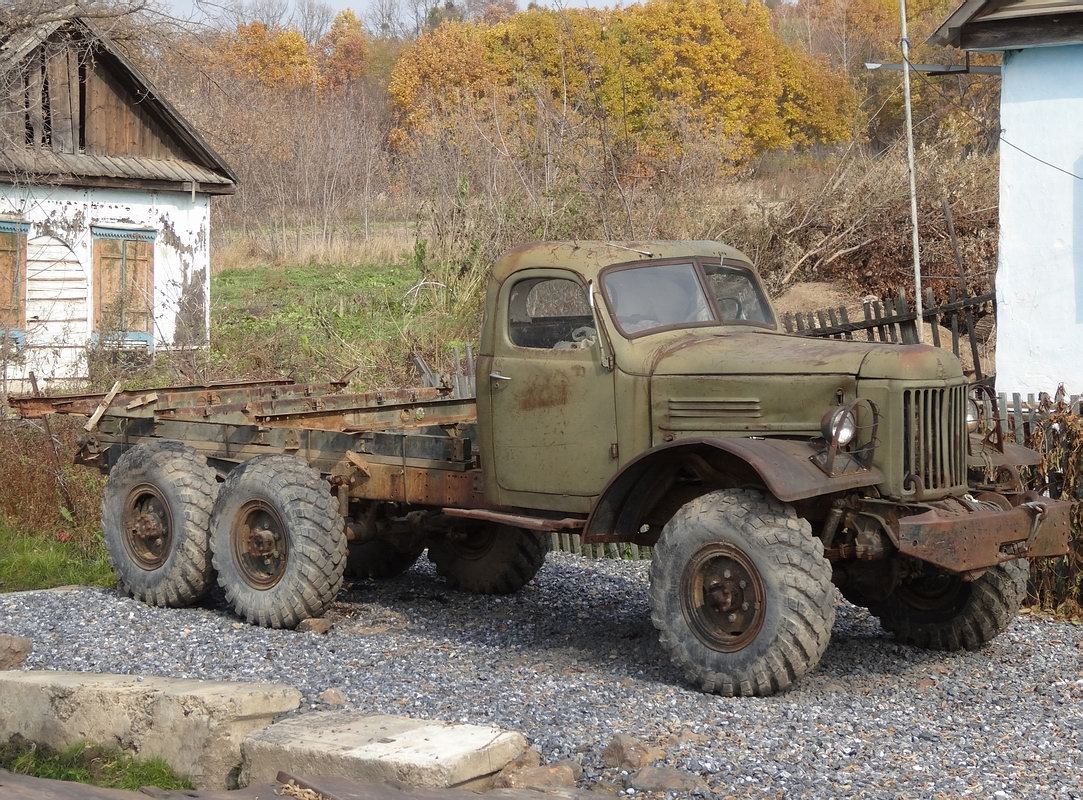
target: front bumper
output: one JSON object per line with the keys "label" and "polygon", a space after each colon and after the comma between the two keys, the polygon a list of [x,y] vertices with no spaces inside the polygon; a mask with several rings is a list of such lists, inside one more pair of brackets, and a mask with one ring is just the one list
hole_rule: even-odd
{"label": "front bumper", "polygon": [[898,551],[956,574],[985,569],[1009,560],[1065,555],[1068,551],[1071,503],[1030,494],[1023,503],[1006,510],[958,510],[938,507],[916,515],[900,518],[898,526]]}

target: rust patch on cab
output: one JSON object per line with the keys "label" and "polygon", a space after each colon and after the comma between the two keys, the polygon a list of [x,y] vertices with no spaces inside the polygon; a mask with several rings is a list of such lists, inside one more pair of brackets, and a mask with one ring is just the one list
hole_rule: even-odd
{"label": "rust patch on cab", "polygon": [[519,408],[524,411],[562,406],[567,404],[569,395],[569,380],[567,375],[560,373],[556,373],[548,380],[541,376],[536,376],[531,379],[524,390],[517,396]]}

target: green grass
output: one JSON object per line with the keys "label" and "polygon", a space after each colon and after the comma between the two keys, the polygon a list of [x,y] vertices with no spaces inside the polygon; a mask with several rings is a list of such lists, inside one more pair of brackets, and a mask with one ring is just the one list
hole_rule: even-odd
{"label": "green grass", "polygon": [[191,783],[177,776],[161,759],[137,759],[126,753],[95,746],[76,745],[59,752],[14,740],[0,746],[0,767],[17,774],[56,780],[70,781],[102,787],[135,791],[145,786],[152,786],[167,790],[192,789]]}
{"label": "green grass", "polygon": [[0,519],[0,592],[50,588],[72,584],[110,586],[114,581],[113,573],[103,546],[98,539],[88,548],[36,533],[16,533],[6,521]]}
{"label": "green grass", "polygon": [[355,368],[356,388],[388,386],[416,380],[408,359],[413,351],[440,362],[459,338],[474,335],[475,320],[462,321],[438,309],[435,302],[438,287],[422,284],[422,272],[414,265],[401,264],[351,266],[308,265],[231,269],[215,274],[212,280],[212,360],[216,374],[254,377],[287,376],[306,381],[334,379]]}

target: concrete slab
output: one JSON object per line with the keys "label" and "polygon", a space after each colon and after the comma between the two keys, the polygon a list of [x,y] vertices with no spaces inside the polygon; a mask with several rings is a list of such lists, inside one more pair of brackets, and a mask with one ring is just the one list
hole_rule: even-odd
{"label": "concrete slab", "polygon": [[198,789],[219,789],[235,787],[241,760],[241,744],[247,734],[271,723],[278,716],[298,708],[302,696],[295,688],[279,684],[218,682],[75,672],[30,671],[0,673],[0,742],[15,736],[60,749],[83,741],[133,751],[146,758],[160,757],[177,773],[189,777]]}
{"label": "concrete slab", "polygon": [[297,715],[249,735],[242,745],[243,761],[242,782],[272,781],[280,770],[299,775],[316,775],[370,781],[395,781],[413,786],[444,787],[461,785],[496,773],[526,750],[529,745],[521,734],[484,726],[462,725],[392,716],[366,716],[355,712],[331,711]]}

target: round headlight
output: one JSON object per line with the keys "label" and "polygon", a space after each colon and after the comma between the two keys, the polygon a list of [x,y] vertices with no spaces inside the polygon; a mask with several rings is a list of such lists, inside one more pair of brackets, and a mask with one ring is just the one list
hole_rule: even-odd
{"label": "round headlight", "polygon": [[967,400],[966,413],[966,425],[968,432],[975,432],[979,429],[980,413],[978,405],[974,399],[971,398]]}
{"label": "round headlight", "polygon": [[853,411],[849,408],[841,406],[829,411],[823,418],[821,428],[824,439],[830,441],[837,436],[838,445],[846,445],[852,441],[857,431],[857,423]]}

